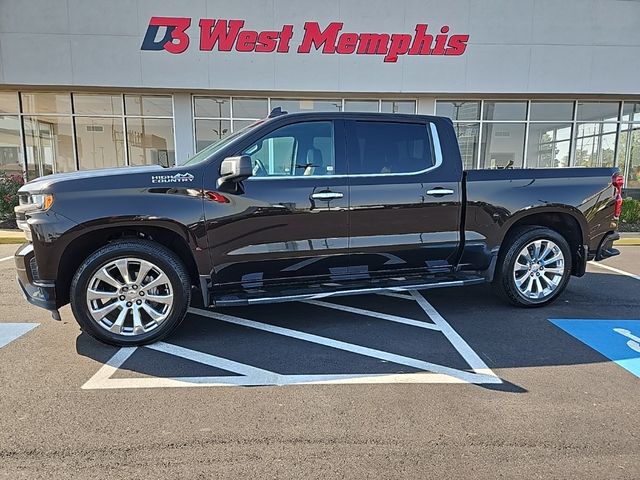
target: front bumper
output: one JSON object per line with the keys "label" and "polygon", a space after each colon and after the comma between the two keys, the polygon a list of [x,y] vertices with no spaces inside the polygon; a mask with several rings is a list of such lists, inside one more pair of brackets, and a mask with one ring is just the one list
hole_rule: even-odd
{"label": "front bumper", "polygon": [[44,281],[39,278],[33,247],[31,243],[25,243],[20,246],[14,255],[17,274],[17,281],[26,300],[35,305],[48,310],[57,310],[55,282],[51,281]]}

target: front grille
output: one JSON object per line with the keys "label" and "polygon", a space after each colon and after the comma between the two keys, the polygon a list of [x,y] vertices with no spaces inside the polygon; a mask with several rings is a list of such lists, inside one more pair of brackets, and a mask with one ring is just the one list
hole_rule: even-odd
{"label": "front grille", "polygon": [[38,268],[35,256],[34,256],[30,259],[29,263],[32,279],[35,281],[39,281],[40,279]]}

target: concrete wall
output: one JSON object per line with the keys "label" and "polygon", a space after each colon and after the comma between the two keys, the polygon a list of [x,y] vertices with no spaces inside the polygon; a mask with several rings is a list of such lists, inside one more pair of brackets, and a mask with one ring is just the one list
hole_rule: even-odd
{"label": "concrete wall", "polygon": [[[267,91],[424,93],[619,94],[640,94],[640,2],[623,0],[323,0],[108,0],[0,0],[0,85],[23,85],[133,87]],[[401,56],[396,63],[385,63],[379,55],[328,55],[313,51],[306,55],[296,53],[305,21],[318,21],[322,27],[333,21],[344,21],[343,31],[361,32],[413,33],[416,23],[428,23],[430,32],[448,24],[451,34],[469,34],[467,50],[461,56]],[[280,29],[283,24],[294,24],[294,34],[289,54],[198,51],[198,22],[200,18],[244,19],[249,30]],[[141,44],[152,16],[192,17],[190,48],[176,56],[165,51],[140,51]]]}

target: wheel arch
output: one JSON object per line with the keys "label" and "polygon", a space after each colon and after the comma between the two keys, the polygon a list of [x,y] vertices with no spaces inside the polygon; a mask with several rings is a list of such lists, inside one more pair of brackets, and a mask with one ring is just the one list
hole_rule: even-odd
{"label": "wheel arch", "polygon": [[184,226],[172,221],[123,221],[114,223],[111,218],[101,221],[95,221],[88,225],[82,225],[75,229],[75,233],[65,246],[58,262],[56,278],[56,293],[57,303],[61,306],[69,302],[69,290],[73,276],[81,264],[87,257],[100,248],[115,240],[140,238],[155,241],[174,252],[180,259],[186,268],[192,285],[200,288],[199,272],[194,252],[199,250],[194,238],[190,238],[188,229]]}
{"label": "wheel arch", "polygon": [[588,243],[587,237],[588,227],[586,220],[580,211],[566,207],[561,208],[554,207],[545,207],[521,211],[512,217],[511,221],[505,225],[504,234],[499,251],[499,260],[508,249],[514,235],[520,228],[528,226],[536,226],[545,227],[555,231],[563,237],[569,245],[572,258],[572,274],[576,275],[581,273],[581,264],[585,262],[583,245]]}

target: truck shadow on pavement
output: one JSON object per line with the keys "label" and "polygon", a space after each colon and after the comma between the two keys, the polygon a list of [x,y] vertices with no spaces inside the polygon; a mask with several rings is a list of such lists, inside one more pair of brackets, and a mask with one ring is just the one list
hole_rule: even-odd
{"label": "truck shadow on pavement", "polygon": [[520,309],[509,305],[495,295],[490,286],[430,290],[413,296],[406,294],[352,296],[313,301],[208,310],[191,309],[183,324],[164,342],[141,348],[120,349],[102,344],[83,333],[76,340],[76,351],[105,365],[83,388],[133,388],[240,385],[247,386],[323,383],[473,383],[491,390],[523,394],[528,389],[508,381],[516,368],[578,365],[605,362],[606,358],[552,324],[548,318],[637,319],[640,305],[634,280],[620,275],[589,273],[580,279],[572,279],[567,290],[554,304],[542,308]]}

